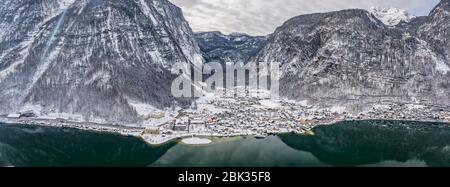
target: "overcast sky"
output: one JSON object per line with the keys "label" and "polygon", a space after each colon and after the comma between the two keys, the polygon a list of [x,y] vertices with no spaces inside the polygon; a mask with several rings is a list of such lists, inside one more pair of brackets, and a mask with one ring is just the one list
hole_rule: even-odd
{"label": "overcast sky", "polygon": [[433,7],[437,4],[439,0],[169,0],[183,9],[184,14],[194,31],[221,31],[227,34],[233,32],[241,32],[253,35],[264,35],[272,33],[277,27],[287,20],[298,15],[310,13],[325,12],[353,8],[360,8],[367,9],[374,6],[383,7],[394,7],[404,9],[415,15],[427,15]]}

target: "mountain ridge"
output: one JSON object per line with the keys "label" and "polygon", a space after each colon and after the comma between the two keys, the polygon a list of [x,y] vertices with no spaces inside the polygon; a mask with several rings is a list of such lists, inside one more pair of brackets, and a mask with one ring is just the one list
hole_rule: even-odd
{"label": "mountain ridge", "polygon": [[172,97],[170,86],[175,77],[170,70],[173,63],[234,62],[282,62],[281,93],[282,98],[308,101],[319,106],[344,106],[349,110],[360,111],[379,102],[432,104],[448,106],[450,98],[449,60],[450,56],[450,0],[442,0],[429,16],[412,18],[406,21],[394,19],[398,24],[388,24],[367,10],[357,9],[302,15],[289,19],[268,36],[252,36],[241,33],[223,34],[217,31],[194,33],[185,19],[180,8],[165,0],[6,0],[0,7],[0,88],[0,114],[6,115],[12,113],[30,111],[44,117],[67,116],[72,120],[129,124],[139,123],[153,113],[175,106],[189,106],[191,100]]}
{"label": "mountain ridge", "polygon": [[[383,101],[398,102],[410,102],[443,103],[449,99],[449,77],[445,67],[448,67],[448,61],[441,52],[431,49],[429,44],[421,37],[415,35],[414,29],[422,26],[406,26],[406,30],[404,24],[393,27],[385,24],[368,11],[360,9],[350,9],[333,12],[303,15],[292,18],[276,29],[267,42],[257,54],[251,58],[252,62],[271,61],[282,62],[281,95],[290,99],[307,100],[320,105],[343,105],[360,109],[369,103],[375,103]],[[428,24],[421,20],[409,24]]]}
{"label": "mountain ridge", "polygon": [[266,36],[251,36],[247,34],[243,33],[232,33],[228,35],[223,34],[218,31],[211,31],[209,32],[199,32],[195,33],[195,37],[203,54],[204,59],[208,62],[214,61],[222,63],[229,62],[245,62],[253,55],[254,55],[265,42],[267,38]]}
{"label": "mountain ridge", "polygon": [[[53,113],[74,114],[81,114],[86,121],[100,121],[134,123],[138,122],[141,118],[132,103],[136,102],[151,105],[160,108],[168,107],[179,101],[181,106],[185,101],[171,97],[170,82],[176,77],[170,73],[171,64],[179,62],[191,63],[202,61],[200,51],[193,37],[193,33],[179,8],[165,0],[140,0],[132,1],[116,0],[112,1],[100,0],[80,0],[74,2],[62,12],[48,21],[42,20],[33,20],[35,16],[25,16],[17,18],[26,21],[36,21],[29,25],[36,27],[39,31],[24,51],[25,60],[14,68],[15,72],[5,74],[4,69],[0,69],[1,73],[4,77],[0,84],[4,89],[0,91],[0,112],[18,112],[31,109],[42,115],[48,115]],[[22,0],[17,9],[24,8],[36,15],[43,15],[46,10],[33,7],[34,2]],[[4,66],[9,64],[8,58],[19,55],[6,51],[0,64]],[[59,3],[68,1],[48,0],[42,0],[38,3],[47,2],[59,8]],[[24,28],[24,32],[32,32]],[[9,23],[3,22],[3,26]]]}

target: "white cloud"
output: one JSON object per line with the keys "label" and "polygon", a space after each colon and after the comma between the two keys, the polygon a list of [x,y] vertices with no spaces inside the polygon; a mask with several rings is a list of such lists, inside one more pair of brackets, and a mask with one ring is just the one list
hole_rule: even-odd
{"label": "white cloud", "polygon": [[392,7],[404,9],[415,15],[427,15],[430,10],[438,3],[438,0],[344,0],[247,0],[169,0],[183,9],[184,14],[194,31],[221,31],[225,33],[236,32],[242,32],[254,35],[265,35],[271,33],[284,22],[289,19],[296,16],[309,13],[326,12],[345,9],[356,8],[367,9],[374,6],[383,7]]}

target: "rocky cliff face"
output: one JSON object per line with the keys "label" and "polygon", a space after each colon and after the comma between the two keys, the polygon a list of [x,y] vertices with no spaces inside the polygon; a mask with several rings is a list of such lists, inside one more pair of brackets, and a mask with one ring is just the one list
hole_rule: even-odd
{"label": "rocky cliff face", "polygon": [[185,20],[180,9],[166,0],[5,0],[0,7],[0,97],[0,113],[6,114],[31,109],[43,114],[54,113],[78,114],[83,116],[85,120],[104,120],[110,122],[137,122],[139,117],[133,103],[148,104],[159,108],[171,105],[175,100],[170,93],[171,80],[175,77],[170,73],[171,64],[178,62],[191,63],[202,60],[201,54],[188,24]]}
{"label": "rocky cliff face", "polygon": [[305,15],[293,18],[280,27],[272,34],[267,43],[250,61],[258,62],[264,61],[268,62],[273,61],[281,62],[283,71],[280,91],[282,96],[301,100],[305,99],[319,104],[330,105],[336,104],[347,105],[359,104],[361,106],[382,101],[397,102],[414,102],[444,104],[448,105],[450,87],[448,52],[448,22],[449,1],[445,0],[434,10],[428,18],[414,18],[387,25],[373,14],[365,10],[346,10],[328,13]]}
{"label": "rocky cliff face", "polygon": [[[429,43],[433,50],[446,56],[447,62],[447,66],[450,58],[450,0],[441,0],[437,7],[434,8],[423,24],[421,24],[417,30],[417,36]],[[448,72],[448,68],[443,68],[447,69]]]}
{"label": "rocky cliff face", "polygon": [[222,63],[227,62],[246,62],[248,58],[256,54],[256,53],[265,42],[267,38],[264,36],[250,36],[245,34],[237,33],[233,33],[229,35],[225,35],[219,32],[202,32],[200,33],[196,33],[195,36],[204,57],[207,62],[211,62],[213,61]]}

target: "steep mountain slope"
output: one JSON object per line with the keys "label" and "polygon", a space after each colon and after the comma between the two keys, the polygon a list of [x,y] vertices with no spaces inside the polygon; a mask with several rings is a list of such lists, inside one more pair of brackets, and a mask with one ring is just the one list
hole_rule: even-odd
{"label": "steep mountain slope", "polygon": [[215,61],[223,63],[226,62],[244,62],[248,60],[248,58],[254,55],[266,41],[266,37],[262,36],[250,36],[245,34],[237,33],[233,33],[229,35],[225,35],[219,32],[203,32],[199,33],[196,33],[195,36],[203,55],[207,62]]}
{"label": "steep mountain slope", "polygon": [[365,10],[345,10],[329,13],[305,15],[294,18],[288,21],[271,35],[267,43],[251,60],[257,62],[269,62],[273,61],[282,62],[282,77],[280,81],[280,91],[282,96],[300,100],[305,99],[318,104],[331,105],[339,104],[358,107],[371,106],[366,103],[376,103],[381,101],[400,102],[414,102],[448,104],[449,96],[449,76],[445,68],[448,62],[441,52],[431,49],[430,44],[411,34],[411,30],[422,24],[421,20],[411,20],[411,24],[420,24],[418,25],[403,25],[408,23],[402,22],[401,26],[386,25],[371,13]]}
{"label": "steep mountain slope", "polygon": [[449,64],[450,54],[450,0],[441,0],[441,2],[435,7],[427,18],[425,22],[418,28],[417,33],[418,36],[426,41],[432,46],[434,50],[445,55],[447,58],[447,65]]}
{"label": "steep mountain slope", "polygon": [[200,51],[194,39],[193,34],[180,9],[165,0],[20,0],[7,0],[0,8],[1,41],[0,46],[0,88],[0,113],[16,112],[31,109],[43,114],[54,113],[81,114],[85,120],[105,120],[109,122],[135,122],[140,119],[135,104],[145,104],[157,107],[169,106],[175,100],[170,93],[170,83],[174,77],[169,71],[172,64],[176,62],[193,63],[202,60]]}

